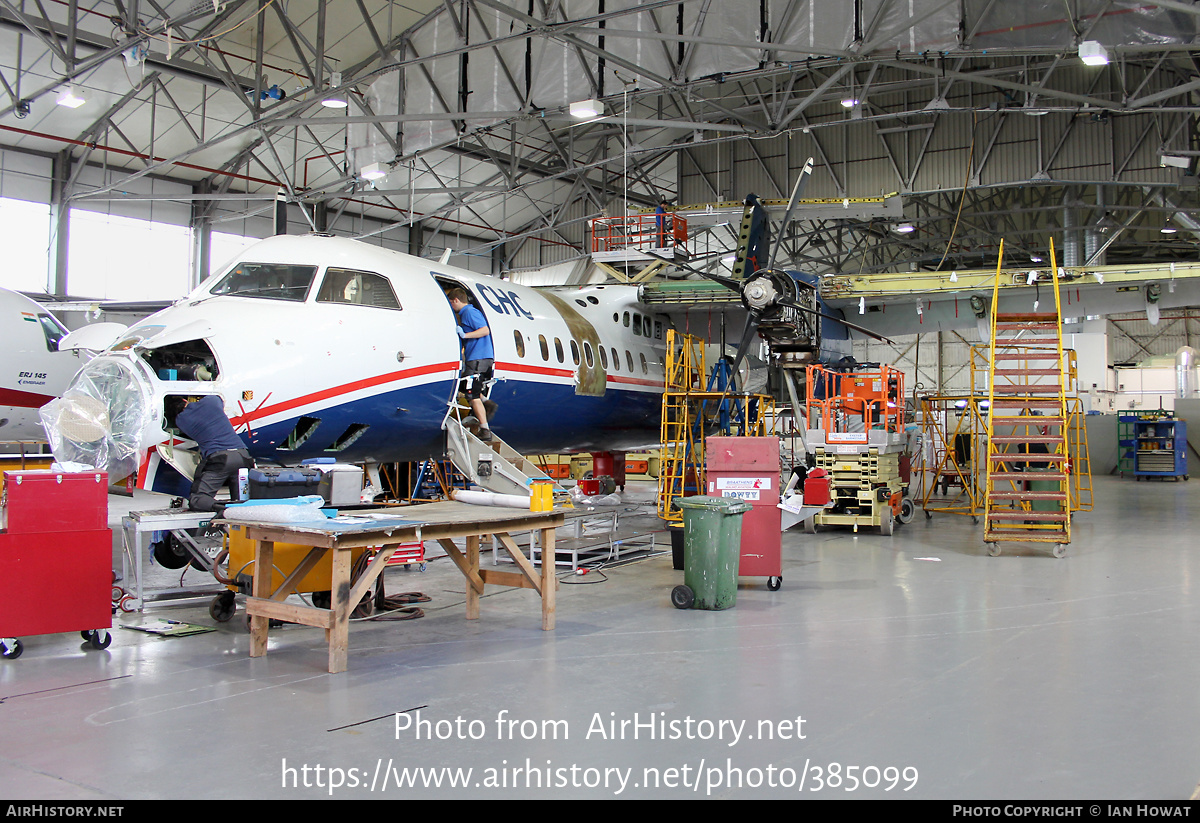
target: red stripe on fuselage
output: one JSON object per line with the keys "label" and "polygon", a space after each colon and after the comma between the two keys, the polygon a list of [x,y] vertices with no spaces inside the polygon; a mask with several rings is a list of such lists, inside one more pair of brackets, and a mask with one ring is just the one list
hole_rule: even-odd
{"label": "red stripe on fuselage", "polygon": [[[495,366],[497,371],[508,371],[557,377],[574,378],[576,372],[572,370],[533,366],[513,363],[499,363]],[[610,373],[606,375],[607,382],[643,386],[661,389],[664,385],[662,381],[650,380],[619,376]]]}
{"label": "red stripe on fuselage", "polygon": [[28,408],[39,408],[55,398],[51,396],[5,388],[0,388],[0,405]]}
{"label": "red stripe on fuselage", "polygon": [[365,379],[305,395],[270,406],[261,407],[231,419],[232,423],[236,426],[308,405],[358,391],[402,380],[449,370],[457,371],[459,363],[449,362],[395,372]]}

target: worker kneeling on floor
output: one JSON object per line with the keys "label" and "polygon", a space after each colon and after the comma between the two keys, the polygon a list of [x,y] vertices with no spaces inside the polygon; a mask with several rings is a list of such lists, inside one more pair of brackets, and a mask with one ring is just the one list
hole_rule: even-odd
{"label": "worker kneeling on floor", "polygon": [[225,413],[222,399],[217,395],[205,395],[200,397],[171,396],[165,400],[165,411],[168,423],[196,442],[202,458],[196,470],[189,496],[189,505],[192,510],[222,513],[225,505],[216,501],[215,494],[226,484],[236,490],[236,478],[240,469],[253,467],[253,461],[245,445],[234,429]]}

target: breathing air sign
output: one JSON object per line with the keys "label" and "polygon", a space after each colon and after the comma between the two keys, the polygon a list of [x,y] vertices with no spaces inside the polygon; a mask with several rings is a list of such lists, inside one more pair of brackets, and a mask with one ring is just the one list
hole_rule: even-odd
{"label": "breathing air sign", "polygon": [[733,478],[723,477],[710,484],[710,491],[719,491],[721,497],[732,498],[750,501],[756,501],[760,499],[760,491],[771,489],[771,477],[751,477]]}

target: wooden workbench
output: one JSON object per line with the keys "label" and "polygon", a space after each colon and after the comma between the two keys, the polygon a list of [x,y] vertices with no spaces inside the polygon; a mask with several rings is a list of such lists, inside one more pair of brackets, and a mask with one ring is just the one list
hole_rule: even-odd
{"label": "wooden workbench", "polygon": [[[541,597],[543,631],[555,628],[555,564],[543,564],[539,573],[510,536],[510,532],[539,531],[548,556],[553,557],[554,529],[565,521],[562,513],[479,506],[450,501],[410,507],[351,512],[352,520],[341,518],[321,523],[285,524],[237,521],[256,544],[252,594],[246,606],[251,628],[251,657],[265,656],[270,618],[324,628],[329,648],[328,671],[334,673],[346,670],[349,614],[371,587],[401,543],[437,540],[466,578],[466,618],[474,620],[480,617],[479,600],[486,584],[534,589]],[[331,608],[325,609],[283,602],[326,552],[332,552]],[[274,542],[313,546],[312,550],[275,590],[270,592],[271,576],[262,572],[272,568]],[[518,566],[520,573],[480,569],[480,537],[492,535]],[[351,549],[380,547],[364,573],[351,585]],[[466,538],[465,554],[452,542],[454,538]]]}

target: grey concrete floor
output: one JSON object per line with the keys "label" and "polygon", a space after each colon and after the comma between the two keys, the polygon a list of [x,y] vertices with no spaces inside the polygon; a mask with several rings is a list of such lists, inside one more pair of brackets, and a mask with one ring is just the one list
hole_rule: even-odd
{"label": "grey concrete floor", "polygon": [[[446,559],[432,561],[425,572],[388,571],[388,592],[421,590],[432,597],[419,621],[357,623],[351,630],[348,672],[327,674],[323,631],[293,625],[272,631],[268,657],[250,660],[242,621],[215,624],[203,604],[122,616],[117,624],[164,617],[218,626],[214,633],[166,640],[118,628],[107,651],[86,650],[77,633],[26,638],[23,657],[0,665],[0,796],[48,799],[405,797],[556,798],[720,798],[1188,799],[1200,777],[1200,656],[1190,653],[1200,619],[1200,560],[1193,535],[1200,485],[1098,477],[1095,511],[1077,515],[1069,556],[1057,560],[1038,547],[986,556],[979,527],[960,515],[918,516],[891,537],[845,531],[784,534],[784,587],[769,593],[762,579],[743,578],[736,607],[724,612],[678,611],[668,595],[681,578],[666,554],[604,571],[602,583],[560,586],[556,631],[542,632],[534,593],[508,590],[484,598],[481,621],[465,621],[463,579]],[[644,506],[622,520],[630,532],[660,527]],[[630,493],[633,504],[650,499],[648,489]]]}

